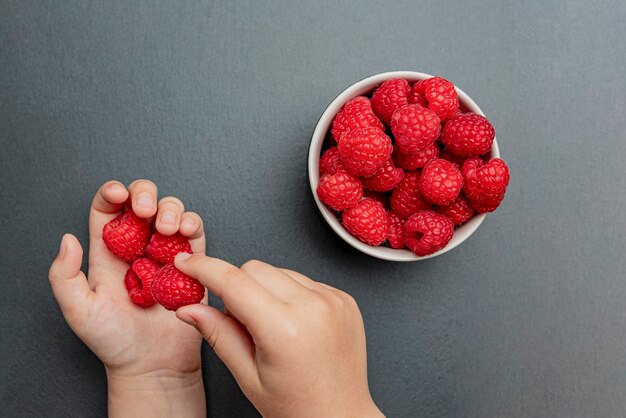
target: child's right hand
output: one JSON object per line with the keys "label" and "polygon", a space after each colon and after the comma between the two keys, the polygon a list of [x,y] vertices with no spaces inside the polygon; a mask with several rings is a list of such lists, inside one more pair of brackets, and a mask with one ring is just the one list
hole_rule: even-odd
{"label": "child's right hand", "polygon": [[222,299],[226,308],[225,313],[209,306],[197,304],[179,308],[176,313],[178,318],[196,327],[202,334],[232,373],[243,391],[264,417],[366,417],[383,416],[372,400],[368,387],[364,325],[357,304],[350,295],[322,283],[316,282],[296,272],[277,268],[259,261],[251,261],[238,268],[218,259],[197,255],[179,254],[175,264],[178,269],[202,282],[207,288]]}

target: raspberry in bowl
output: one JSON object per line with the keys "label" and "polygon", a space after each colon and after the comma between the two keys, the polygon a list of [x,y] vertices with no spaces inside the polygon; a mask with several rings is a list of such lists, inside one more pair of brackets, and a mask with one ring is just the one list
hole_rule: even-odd
{"label": "raspberry in bowl", "polygon": [[500,157],[494,129],[480,108],[467,94],[447,80],[419,72],[399,71],[378,74],[355,83],[342,92],[324,111],[313,133],[308,156],[308,174],[315,202],[324,219],[341,238],[355,248],[376,258],[393,261],[417,261],[443,254],[464,242],[483,222],[487,213],[495,210],[503,199],[509,180],[508,168]]}

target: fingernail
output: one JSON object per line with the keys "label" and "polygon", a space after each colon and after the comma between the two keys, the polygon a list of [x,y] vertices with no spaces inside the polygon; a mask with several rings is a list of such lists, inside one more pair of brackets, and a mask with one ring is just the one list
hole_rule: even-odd
{"label": "fingernail", "polygon": [[177,316],[179,319],[187,324],[195,327],[196,326],[196,322],[192,317],[185,313],[180,312],[182,313],[177,313]]}
{"label": "fingernail", "polygon": [[171,211],[167,211],[163,213],[161,217],[161,222],[165,224],[175,224],[176,219],[176,215],[172,212]]}
{"label": "fingernail", "polygon": [[58,256],[58,258],[63,258],[66,253],[67,249],[67,245],[65,241],[65,236],[63,236],[61,241]]}
{"label": "fingernail", "polygon": [[152,200],[150,194],[146,192],[141,192],[138,196],[136,201],[137,205],[145,209],[151,209],[153,205]]}
{"label": "fingernail", "polygon": [[112,183],[110,187],[110,191],[117,192],[124,191],[125,189],[122,185],[117,183]]}
{"label": "fingernail", "polygon": [[177,254],[175,258],[176,260],[180,261],[184,261],[190,258],[191,256],[191,254],[183,252]]}

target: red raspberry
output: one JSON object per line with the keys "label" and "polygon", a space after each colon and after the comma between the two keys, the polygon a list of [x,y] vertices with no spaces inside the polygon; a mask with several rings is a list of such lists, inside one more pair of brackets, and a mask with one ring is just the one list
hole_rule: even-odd
{"label": "red raspberry", "polygon": [[470,220],[476,211],[471,207],[469,202],[467,198],[462,194],[453,202],[449,205],[445,206],[435,206],[434,209],[436,212],[446,216],[452,220],[455,226],[460,225]]}
{"label": "red raspberry", "polygon": [[388,159],[373,175],[361,179],[364,188],[374,191],[381,192],[386,192],[391,190],[400,182],[404,175],[404,171],[402,169],[395,166],[392,159]]}
{"label": "red raspberry", "polygon": [[410,154],[415,154],[432,143],[438,138],[440,131],[440,119],[435,113],[419,105],[407,105],[395,111],[391,120],[391,128],[397,144],[403,153]]}
{"label": "red raspberry", "polygon": [[317,193],[320,200],[327,205],[337,211],[341,211],[354,206],[362,199],[363,193],[363,189],[359,180],[354,176],[346,172],[341,171],[333,175],[327,174],[321,178],[317,188]]}
{"label": "red raspberry", "polygon": [[415,103],[422,104],[423,100],[427,101],[429,109],[437,114],[439,118],[443,121],[455,115],[459,109],[459,102],[457,94],[453,84],[444,78],[438,77],[433,77],[428,79],[417,82],[413,87],[410,97]]}
{"label": "red raspberry", "polygon": [[325,174],[334,174],[340,171],[346,171],[345,167],[339,156],[339,150],[337,146],[334,146],[325,151],[321,157],[319,162],[319,166],[320,176],[323,176]]}
{"label": "red raspberry", "polygon": [[374,246],[379,245],[387,239],[388,233],[388,223],[386,210],[381,203],[370,199],[363,199],[358,205],[343,212],[342,219],[342,223],[345,229],[352,235],[361,241],[369,245]]}
{"label": "red raspberry", "polygon": [[161,268],[159,264],[146,257],[135,259],[125,276],[125,286],[128,291],[131,301],[136,304],[144,308],[152,306],[155,302],[152,296],[151,291],[152,283],[155,277]]}
{"label": "red raspberry", "polygon": [[404,227],[405,241],[406,246],[419,256],[424,256],[435,252],[445,247],[454,235],[454,225],[451,219],[445,216],[432,211],[420,211],[409,218],[406,222]]}
{"label": "red raspberry", "polygon": [[462,169],[462,167],[466,159],[466,157],[460,157],[450,153],[449,151],[445,150],[441,153],[441,154],[439,158],[446,160],[453,163],[460,169]]}
{"label": "red raspberry", "polygon": [[423,93],[416,90],[415,86],[418,84],[416,82],[409,92],[408,96],[408,100],[409,104],[415,104],[419,105],[423,107],[428,107],[428,103]]}
{"label": "red raspberry", "polygon": [[388,219],[388,240],[391,247],[395,249],[405,248],[404,225],[405,222],[403,218],[394,211],[388,211],[387,215]]}
{"label": "red raspberry", "polygon": [[348,171],[356,176],[361,177],[372,175],[389,159],[393,149],[390,138],[384,132],[377,128],[370,127],[368,128],[361,128],[352,130],[344,134],[338,146],[341,158]]}
{"label": "red raspberry", "polygon": [[176,255],[182,252],[192,254],[191,246],[187,238],[178,233],[170,236],[166,236],[156,231],[152,236],[145,253],[153,260],[163,264],[173,263]]}
{"label": "red raspberry", "polygon": [[152,295],[154,300],[169,310],[175,310],[182,306],[201,302],[205,294],[205,289],[200,282],[182,273],[172,264],[166,264],[159,272],[154,279],[152,283]]}
{"label": "red raspberry", "polygon": [[393,191],[390,200],[391,206],[401,217],[406,218],[421,210],[429,209],[432,205],[423,198],[418,188],[421,174],[417,171],[413,171],[411,172],[406,172],[403,178]]}
{"label": "red raspberry", "polygon": [[470,157],[482,155],[490,151],[495,135],[495,130],[489,121],[484,117],[480,115],[472,113],[460,115],[448,121],[445,125],[442,132],[441,139],[447,150],[455,155],[463,157]]}
{"label": "red raspberry", "polygon": [[487,164],[481,158],[470,158],[464,163],[463,170],[463,174],[465,178],[465,183],[464,192],[470,202],[471,206],[480,213],[491,212],[495,210],[500,204],[503,199],[510,179],[509,170],[505,162],[498,158],[491,159]]}
{"label": "red raspberry", "polygon": [[410,87],[407,81],[403,79],[391,79],[382,83],[374,92],[371,98],[371,105],[374,112],[382,121],[388,124],[390,123],[392,115],[395,110],[408,104],[408,94],[410,90]]}
{"label": "red raspberry", "polygon": [[108,249],[116,256],[129,263],[138,257],[144,254],[150,235],[150,225],[146,220],[138,217],[130,210],[126,210],[104,226],[102,236],[104,242]]}
{"label": "red raspberry", "polygon": [[378,192],[374,192],[370,190],[364,190],[363,193],[363,198],[366,199],[371,199],[377,201],[383,205],[386,209],[389,208],[389,201],[387,197],[383,194]]}
{"label": "red raspberry", "polygon": [[426,164],[422,171],[419,187],[422,196],[427,200],[437,205],[448,205],[455,201],[461,191],[463,184],[463,175],[456,165],[448,161],[441,159],[435,159]]}
{"label": "red raspberry", "polygon": [[404,154],[397,145],[395,146],[393,155],[396,165],[406,170],[415,170],[423,167],[430,161],[437,158],[439,155],[440,151],[437,143],[432,143],[416,153],[417,154]]}
{"label": "red raspberry", "polygon": [[334,139],[338,142],[344,133],[353,129],[365,127],[376,127],[384,131],[384,126],[372,111],[370,100],[366,97],[360,96],[346,102],[342,108],[334,118],[331,132]]}

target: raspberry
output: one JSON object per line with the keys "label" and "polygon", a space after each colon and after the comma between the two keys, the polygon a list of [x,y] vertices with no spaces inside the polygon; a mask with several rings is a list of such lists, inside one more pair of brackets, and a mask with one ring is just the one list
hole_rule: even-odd
{"label": "raspberry", "polygon": [[417,153],[432,143],[438,138],[440,131],[440,119],[435,113],[419,105],[412,104],[400,108],[394,112],[391,121],[391,127],[393,134],[400,149],[403,153],[412,154]]}
{"label": "raspberry", "polygon": [[406,222],[404,227],[405,241],[406,246],[419,256],[424,256],[435,252],[445,247],[454,235],[454,225],[451,219],[445,216],[432,211],[420,211],[409,218]]}
{"label": "raspberry", "polygon": [[403,79],[391,79],[382,83],[374,92],[371,98],[371,106],[374,113],[384,122],[388,124],[390,123],[392,115],[395,110],[408,104],[408,94],[410,90],[410,87],[407,81]]}
{"label": "raspberry", "polygon": [[151,289],[154,300],[169,310],[175,310],[182,306],[198,303],[203,299],[205,292],[205,288],[196,280],[184,274],[175,268],[173,264],[166,264],[159,272],[153,280]]}
{"label": "raspberry", "polygon": [[191,254],[192,253],[191,246],[187,238],[178,233],[170,236],[166,236],[156,231],[152,236],[145,253],[153,260],[162,264],[173,263],[175,256],[179,253],[183,252]]}
{"label": "raspberry", "polygon": [[409,104],[415,104],[419,105],[423,107],[428,107],[428,103],[423,93],[416,90],[415,86],[418,84],[416,82],[409,92],[408,96],[408,100]]}
{"label": "raspberry", "polygon": [[490,151],[495,135],[495,130],[489,121],[484,117],[480,115],[472,113],[460,115],[448,121],[444,126],[441,137],[441,141],[452,154],[462,157],[470,157],[482,155]]}
{"label": "raspberry", "polygon": [[457,94],[453,84],[444,78],[438,77],[434,77],[417,82],[413,87],[410,96],[414,103],[422,104],[426,100],[429,109],[435,113],[443,121],[455,115],[459,109],[459,102]]}
{"label": "raspberry", "polygon": [[333,175],[327,174],[321,178],[317,188],[317,193],[320,200],[327,205],[337,211],[341,211],[354,206],[362,199],[363,193],[363,189],[359,180],[354,176],[346,172],[339,172]]}
{"label": "raspberry", "polygon": [[354,175],[360,177],[370,176],[389,159],[393,149],[390,138],[384,132],[377,128],[369,127],[351,130],[343,135],[338,146],[341,158],[348,171]]}
{"label": "raspberry", "polygon": [[372,175],[361,179],[364,188],[374,191],[381,192],[386,192],[391,190],[400,182],[404,175],[404,171],[402,169],[395,166],[392,159],[389,159]]}
{"label": "raspberry", "polygon": [[423,167],[430,161],[437,158],[440,152],[439,148],[436,143],[432,143],[416,153],[417,154],[406,154],[402,152],[398,146],[395,146],[393,155],[396,165],[406,170],[415,170]]}
{"label": "raspberry", "polygon": [[321,157],[319,162],[319,166],[320,176],[323,176],[325,174],[334,174],[340,171],[346,171],[345,167],[339,156],[339,151],[337,145],[326,150]]}
{"label": "raspberry", "polygon": [[441,154],[439,158],[442,159],[446,160],[453,163],[460,169],[461,169],[466,159],[466,157],[460,157],[450,153],[449,151],[445,150],[441,153]]}
{"label": "raspberry", "polygon": [[405,222],[403,218],[394,211],[388,211],[387,215],[388,221],[388,240],[391,247],[395,249],[405,248],[404,225]]}
{"label": "raspberry", "polygon": [[136,304],[144,308],[154,305],[155,301],[152,296],[151,292],[152,282],[160,269],[160,265],[146,257],[135,259],[125,276],[125,286],[128,291],[131,301]]}
{"label": "raspberry", "polygon": [[379,245],[387,239],[388,222],[386,210],[381,203],[370,199],[364,199],[356,206],[345,211],[342,217],[342,223],[345,229],[352,235],[363,242],[373,246]]}
{"label": "raspberry", "polygon": [[432,205],[423,198],[418,188],[421,174],[415,170],[411,172],[406,172],[403,178],[393,191],[390,200],[391,206],[401,217],[406,218],[415,213],[421,210],[429,209]]}
{"label": "raspberry", "polygon": [[464,192],[468,199],[472,207],[480,213],[491,212],[495,210],[500,204],[503,199],[510,179],[509,170],[505,162],[498,158],[491,159],[487,164],[481,158],[470,158],[463,164],[463,174],[465,178]]}
{"label": "raspberry", "polygon": [[146,220],[138,217],[130,210],[126,210],[104,226],[102,236],[104,242],[108,249],[116,256],[129,263],[138,257],[144,254],[150,235],[150,225]]}
{"label": "raspberry", "polygon": [[434,209],[436,212],[446,216],[452,220],[455,226],[463,224],[471,219],[475,212],[474,208],[471,207],[469,202],[467,198],[462,194],[453,202],[449,205],[445,206],[435,206]]}
{"label": "raspberry", "polygon": [[447,205],[452,203],[458,197],[463,185],[463,175],[456,165],[448,161],[441,159],[437,159],[431,161],[423,168],[419,186],[420,192],[425,199],[437,205]]}
{"label": "raspberry", "polygon": [[370,100],[366,97],[360,96],[346,102],[342,108],[334,118],[331,131],[333,137],[338,142],[344,133],[353,129],[365,127],[376,127],[384,131],[384,126],[374,113],[371,107]]}
{"label": "raspberry", "polygon": [[364,190],[363,193],[363,198],[366,199],[371,199],[377,201],[383,205],[386,209],[389,208],[389,201],[387,197],[383,194],[378,192],[374,192],[370,190]]}

